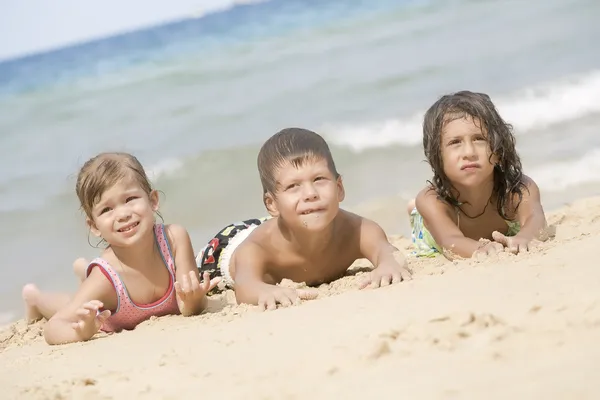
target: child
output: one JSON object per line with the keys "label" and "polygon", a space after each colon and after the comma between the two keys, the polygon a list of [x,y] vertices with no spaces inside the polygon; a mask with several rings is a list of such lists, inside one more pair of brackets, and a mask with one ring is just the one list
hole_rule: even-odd
{"label": "child", "polygon": [[218,283],[218,278],[209,282],[209,274],[204,274],[204,281],[200,283],[190,239],[186,230],[181,226],[156,224],[154,214],[158,212],[159,201],[158,194],[152,187],[143,168],[134,156],[123,153],[103,153],[86,162],[79,173],[76,185],[76,192],[91,232],[107,244],[100,258],[92,259],[85,272],[85,278],[74,296],[41,292],[35,285],[29,284],[23,288],[23,296],[26,303],[27,318],[30,322],[44,317],[50,319],[44,327],[44,336],[48,344],[57,344],[89,340],[99,329],[109,332],[130,329],[150,317],[181,313],[186,316],[201,313],[207,304],[206,293]]}
{"label": "child", "polygon": [[363,286],[379,287],[411,278],[404,257],[389,243],[383,230],[376,223],[338,208],[345,195],[342,179],[337,171],[328,146],[322,137],[312,131],[296,128],[281,130],[265,142],[258,155],[258,169],[263,188],[263,200],[271,218],[250,220],[226,227],[198,254],[197,261],[201,272],[210,272],[213,277],[222,276],[226,285],[233,286],[238,303],[258,304],[262,309],[275,309],[277,305],[288,306],[302,299],[317,297],[314,289],[298,290],[275,285],[285,279],[315,285],[339,279],[356,259],[367,258],[376,267]]}
{"label": "child", "polygon": [[467,258],[477,254],[489,255],[506,249],[515,254],[529,250],[532,241],[547,225],[540,199],[540,192],[535,182],[523,174],[520,159],[515,148],[515,141],[511,126],[502,120],[490,98],[485,94],[463,91],[442,97],[425,113],[423,131],[423,143],[425,155],[433,171],[433,178],[408,206],[417,256],[434,256],[440,252],[450,259],[458,256]]}

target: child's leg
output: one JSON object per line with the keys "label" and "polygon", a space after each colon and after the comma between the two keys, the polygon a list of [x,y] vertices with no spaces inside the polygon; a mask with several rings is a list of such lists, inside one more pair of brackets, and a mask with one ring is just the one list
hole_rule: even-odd
{"label": "child's leg", "polygon": [[410,217],[416,205],[416,202],[414,198],[410,200],[407,205],[407,212],[409,216]]}
{"label": "child's leg", "polygon": [[34,322],[42,318],[50,319],[58,310],[66,305],[70,300],[71,296],[63,293],[46,293],[42,292],[33,284],[27,284],[23,287],[22,296],[25,302],[26,308],[26,315],[25,317],[28,323]]}
{"label": "child's leg", "polygon": [[79,258],[74,261],[73,266],[73,270],[80,282],[84,281],[86,277],[86,269],[88,265],[88,261],[84,258]]}

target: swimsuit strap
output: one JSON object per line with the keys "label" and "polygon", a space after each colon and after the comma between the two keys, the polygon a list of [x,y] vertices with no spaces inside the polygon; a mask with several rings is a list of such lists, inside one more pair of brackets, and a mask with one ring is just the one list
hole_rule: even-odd
{"label": "swimsuit strap", "polygon": [[174,279],[176,269],[174,260],[164,224],[154,224],[154,231],[157,244],[164,262]]}
{"label": "swimsuit strap", "polygon": [[120,307],[123,302],[128,302],[129,300],[124,283],[118,274],[107,261],[102,258],[96,258],[91,260],[87,268],[86,273],[86,277],[88,277],[94,267],[98,267],[105,276],[106,278],[110,280],[116,292],[117,296],[117,306],[113,312],[113,314],[119,311]]}

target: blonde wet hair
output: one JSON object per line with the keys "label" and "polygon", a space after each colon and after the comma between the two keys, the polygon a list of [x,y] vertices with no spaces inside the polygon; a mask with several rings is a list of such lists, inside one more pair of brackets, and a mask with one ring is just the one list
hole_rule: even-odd
{"label": "blonde wet hair", "polygon": [[149,197],[153,189],[150,182],[143,167],[136,157],[130,154],[122,152],[108,152],[101,153],[87,161],[80,170],[77,178],[76,187],[76,193],[80,202],[81,208],[89,219],[93,219],[92,214],[92,209],[98,202],[105,191],[106,191],[123,179],[128,177],[135,180]]}

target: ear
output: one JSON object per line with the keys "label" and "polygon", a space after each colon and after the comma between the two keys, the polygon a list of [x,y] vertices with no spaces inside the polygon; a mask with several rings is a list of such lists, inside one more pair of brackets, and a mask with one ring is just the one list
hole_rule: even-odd
{"label": "ear", "polygon": [[275,199],[275,197],[269,192],[268,192],[264,195],[263,200],[266,208],[269,213],[272,217],[278,217],[279,213]]}
{"label": "ear", "polygon": [[89,218],[86,218],[86,223],[88,226],[92,234],[97,237],[101,237],[101,233],[100,232],[96,226],[93,220]]}
{"label": "ear", "polygon": [[494,165],[498,165],[500,160],[498,156],[494,153],[493,152],[489,158],[490,164]]}
{"label": "ear", "polygon": [[152,210],[155,212],[157,212],[159,208],[160,201],[158,191],[154,190],[152,190],[149,195],[149,199],[151,206]]}
{"label": "ear", "polygon": [[342,177],[343,176],[339,175],[336,181],[336,185],[338,190],[338,202],[342,202],[345,198],[345,189],[343,183]]}

